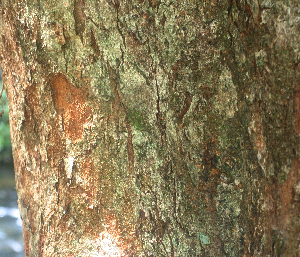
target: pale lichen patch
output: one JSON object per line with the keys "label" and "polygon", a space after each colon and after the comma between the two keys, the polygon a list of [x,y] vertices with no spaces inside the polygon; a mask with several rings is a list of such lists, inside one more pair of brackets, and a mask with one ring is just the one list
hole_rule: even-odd
{"label": "pale lichen patch", "polygon": [[228,118],[233,118],[235,113],[237,109],[237,94],[235,86],[233,83],[231,74],[229,70],[225,69],[222,73],[219,78],[218,93],[215,100],[216,106],[221,116],[225,116]]}

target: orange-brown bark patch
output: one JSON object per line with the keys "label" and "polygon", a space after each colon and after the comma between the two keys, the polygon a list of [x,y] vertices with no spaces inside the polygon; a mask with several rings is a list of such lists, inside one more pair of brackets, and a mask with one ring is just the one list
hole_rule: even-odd
{"label": "orange-brown bark patch", "polygon": [[78,141],[82,139],[83,130],[92,120],[92,110],[86,102],[86,93],[81,89],[74,87],[62,73],[58,73],[50,75],[50,84],[53,94],[53,98],[55,107],[58,115],[60,115],[62,119],[63,129],[65,133],[68,138],[74,141]]}
{"label": "orange-brown bark patch", "polygon": [[89,181],[95,177],[94,170],[94,166],[92,161],[88,159],[86,159],[82,162],[81,167],[81,176],[85,179],[87,180],[85,181]]}
{"label": "orange-brown bark patch", "polygon": [[79,168],[80,175],[80,181],[77,181],[78,185],[81,189],[77,191],[77,195],[79,191],[80,196],[78,196],[84,200],[87,207],[88,208],[94,208],[95,203],[95,199],[98,193],[99,187],[97,170],[95,168],[94,164],[92,160],[88,158],[84,159],[81,164],[78,164]]}
{"label": "orange-brown bark patch", "polygon": [[29,253],[30,240],[30,234],[25,224],[25,222],[21,223],[23,224],[22,227],[23,231],[24,245],[24,249],[25,253]]}

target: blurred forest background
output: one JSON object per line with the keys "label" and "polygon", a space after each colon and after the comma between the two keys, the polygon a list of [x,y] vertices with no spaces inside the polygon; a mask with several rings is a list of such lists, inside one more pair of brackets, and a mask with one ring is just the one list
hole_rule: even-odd
{"label": "blurred forest background", "polygon": [[0,163],[4,162],[7,163],[12,162],[12,158],[11,143],[10,137],[9,118],[9,114],[7,101],[5,93],[2,86],[2,74],[0,69],[0,88],[1,92],[0,109]]}

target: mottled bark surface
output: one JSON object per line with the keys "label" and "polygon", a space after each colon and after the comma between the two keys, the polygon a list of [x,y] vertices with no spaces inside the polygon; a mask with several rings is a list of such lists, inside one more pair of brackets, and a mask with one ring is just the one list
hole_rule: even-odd
{"label": "mottled bark surface", "polygon": [[[1,26],[0,58],[5,87],[9,101],[11,131],[19,205],[23,222],[26,256],[300,256],[300,172],[299,145],[300,125],[300,5],[297,0],[284,1],[240,0],[217,1],[97,0],[0,0]],[[112,248],[104,248],[109,241]]]}

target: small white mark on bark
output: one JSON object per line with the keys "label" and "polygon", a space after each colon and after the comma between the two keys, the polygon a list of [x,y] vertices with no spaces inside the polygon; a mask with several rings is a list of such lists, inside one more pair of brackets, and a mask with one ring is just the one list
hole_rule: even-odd
{"label": "small white mark on bark", "polygon": [[69,179],[71,179],[72,171],[73,166],[74,158],[73,156],[69,156],[69,157],[65,159],[66,174]]}

